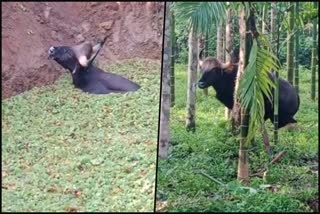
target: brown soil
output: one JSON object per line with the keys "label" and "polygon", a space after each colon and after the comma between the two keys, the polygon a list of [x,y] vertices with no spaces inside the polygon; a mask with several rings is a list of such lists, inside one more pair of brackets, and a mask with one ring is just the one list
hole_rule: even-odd
{"label": "brown soil", "polygon": [[65,71],[53,61],[47,60],[47,51],[50,46],[59,45],[72,45],[77,44],[85,40],[92,41],[96,41],[102,38],[106,35],[110,35],[104,47],[97,58],[98,60],[107,62],[132,58],[160,59],[162,47],[162,33],[163,15],[164,7],[163,2],[65,2],[25,2],[21,3],[15,2],[2,2],[2,99],[18,94],[35,86],[40,86],[52,83]]}

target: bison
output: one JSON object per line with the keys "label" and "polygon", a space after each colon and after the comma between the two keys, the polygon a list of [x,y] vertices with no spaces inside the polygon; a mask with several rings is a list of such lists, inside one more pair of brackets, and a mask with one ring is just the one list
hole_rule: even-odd
{"label": "bison", "polygon": [[[201,58],[201,50],[199,63],[202,75],[198,83],[198,87],[202,89],[207,88],[211,86],[215,89],[216,93],[216,98],[228,108],[232,110],[234,103],[234,98],[235,82],[238,70],[236,62],[232,61],[225,63],[220,62],[217,58],[209,57],[203,60]],[[299,109],[300,101],[299,96],[295,88],[287,81],[279,77],[279,103],[278,124],[278,128],[284,127],[288,124],[297,122],[293,117]],[[264,95],[264,103],[265,111],[264,118],[265,120],[270,119],[273,124],[274,120],[273,114],[274,110],[273,105],[268,98]],[[269,72],[269,76],[274,82],[274,73]],[[234,53],[238,54],[238,50],[235,50]],[[233,56],[232,59],[239,59]],[[273,95],[273,88],[272,90],[271,90]]]}
{"label": "bison", "polygon": [[87,42],[72,47],[66,46],[50,47],[48,52],[49,54],[49,59],[53,59],[64,68],[70,71],[72,76],[74,86],[82,90],[82,91],[94,94],[122,93],[139,90],[140,86],[139,85],[119,75],[109,72],[105,72],[92,64],[93,60],[97,55],[105,41],[106,37],[103,41],[93,46],[91,43]]}

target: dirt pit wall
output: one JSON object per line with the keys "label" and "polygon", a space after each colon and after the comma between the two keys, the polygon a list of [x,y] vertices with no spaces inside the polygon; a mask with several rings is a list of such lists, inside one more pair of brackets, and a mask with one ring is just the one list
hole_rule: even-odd
{"label": "dirt pit wall", "polygon": [[126,59],[136,58],[153,59],[161,59],[162,41],[162,31],[164,7],[164,2],[47,2],[2,2],[2,99],[18,94],[33,87],[51,84],[65,71],[56,63],[48,58],[47,52],[50,46],[69,45],[78,44],[86,40],[91,41],[96,41],[109,34],[109,36],[105,45],[97,58],[98,61],[108,62]]}

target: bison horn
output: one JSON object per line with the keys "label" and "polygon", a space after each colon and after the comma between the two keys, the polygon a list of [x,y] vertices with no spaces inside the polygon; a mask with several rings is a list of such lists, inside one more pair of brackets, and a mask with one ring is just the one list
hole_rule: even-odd
{"label": "bison horn", "polygon": [[231,61],[225,63],[221,63],[221,67],[222,69],[226,69],[230,67],[231,63]]}
{"label": "bison horn", "polygon": [[203,64],[203,60],[200,59],[199,62],[199,63],[200,68]]}

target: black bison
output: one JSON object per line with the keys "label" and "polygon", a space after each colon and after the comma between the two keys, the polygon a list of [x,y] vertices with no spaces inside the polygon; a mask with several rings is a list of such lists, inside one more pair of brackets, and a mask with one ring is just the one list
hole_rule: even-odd
{"label": "black bison", "polygon": [[105,72],[96,66],[92,65],[93,60],[97,55],[105,41],[106,37],[103,41],[93,46],[90,42],[85,42],[79,45],[71,47],[68,46],[50,47],[49,51],[49,58],[54,60],[58,63],[64,68],[70,71],[72,76],[74,86],[82,90],[82,91],[94,94],[122,93],[139,90],[140,86],[133,82],[125,78],[113,73]]}
{"label": "black bison", "polygon": [[[232,62],[223,63],[215,58],[211,57],[201,60],[201,52],[200,57],[199,63],[202,75],[200,80],[198,82],[198,87],[202,89],[212,86],[216,92],[216,98],[226,106],[227,108],[232,109],[234,104],[234,99],[235,82],[238,69],[237,65],[234,61]],[[280,78],[279,81],[279,104],[278,127],[280,128],[285,126],[290,123],[295,123],[297,122],[293,117],[298,110],[300,102],[299,97],[297,93],[295,88],[287,81]],[[265,95],[264,100],[265,108],[264,120],[270,119],[274,123],[273,110],[274,112],[273,105]],[[274,74],[270,72],[268,77],[274,80]],[[238,54],[237,49],[233,53]],[[230,57],[233,59],[239,59],[236,57]],[[272,93],[273,95],[273,88]]]}

